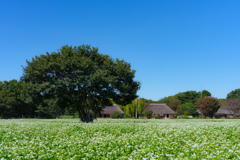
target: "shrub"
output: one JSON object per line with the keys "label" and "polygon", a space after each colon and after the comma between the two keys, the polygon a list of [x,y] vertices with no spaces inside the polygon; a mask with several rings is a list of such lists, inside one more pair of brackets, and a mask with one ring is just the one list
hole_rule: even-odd
{"label": "shrub", "polygon": [[161,119],[161,115],[157,114],[157,116],[155,116],[155,119]]}
{"label": "shrub", "polygon": [[131,115],[127,114],[126,114],[122,117],[125,118],[131,118]]}
{"label": "shrub", "polygon": [[217,119],[220,119],[222,117],[218,115],[213,116]]}
{"label": "shrub", "polygon": [[152,117],[153,111],[151,110],[147,110],[144,112],[144,116],[148,117],[146,118],[149,119]]}
{"label": "shrub", "polygon": [[177,117],[180,119],[188,119],[188,116],[184,115],[182,115]]}
{"label": "shrub", "polygon": [[177,117],[176,113],[175,115],[174,113],[173,118],[176,119]]}
{"label": "shrub", "polygon": [[143,115],[139,115],[139,119],[143,119],[145,117]]}
{"label": "shrub", "polygon": [[115,111],[111,113],[110,116],[112,118],[122,118],[122,114],[120,112],[116,111]]}

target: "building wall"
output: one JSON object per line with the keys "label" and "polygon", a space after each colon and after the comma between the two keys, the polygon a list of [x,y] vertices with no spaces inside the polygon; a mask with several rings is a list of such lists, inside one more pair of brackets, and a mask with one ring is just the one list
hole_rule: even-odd
{"label": "building wall", "polygon": [[173,119],[173,114],[165,114],[164,117],[164,119]]}

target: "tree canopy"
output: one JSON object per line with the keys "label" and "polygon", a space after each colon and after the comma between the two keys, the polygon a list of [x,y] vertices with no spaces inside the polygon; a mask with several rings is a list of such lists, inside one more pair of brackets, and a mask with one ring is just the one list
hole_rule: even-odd
{"label": "tree canopy", "polygon": [[165,97],[159,100],[158,102],[163,103],[165,103],[170,106],[172,101],[173,104],[173,101],[179,101],[179,105],[181,104],[190,103],[195,104],[197,100],[203,97],[207,97],[212,95],[211,94],[209,91],[205,90],[201,91],[203,92],[199,91],[200,92],[195,91],[191,91],[181,92],[176,94],[172,96]]}
{"label": "tree canopy", "polygon": [[227,99],[231,99],[238,98],[240,101],[240,89],[236,89],[234,90],[227,94],[226,100]]}
{"label": "tree canopy", "polygon": [[3,81],[5,82],[0,81],[0,117],[5,118],[16,117],[14,118],[27,117],[33,117],[34,113],[34,107],[32,106],[28,103],[26,103],[26,99],[24,90],[26,89],[26,83],[22,82],[18,82],[17,80],[12,80],[8,81]]}
{"label": "tree canopy", "polygon": [[46,99],[57,99],[57,103],[61,108],[70,107],[77,109],[80,119],[84,122],[91,122],[101,111],[105,106],[110,105],[112,100],[118,104],[126,105],[136,98],[137,98],[136,92],[140,87],[140,82],[134,81],[135,73],[137,71],[131,69],[131,65],[123,60],[113,59],[107,55],[105,55],[98,53],[98,48],[92,47],[89,45],[82,45],[74,47],[66,45],[64,46],[56,52],[42,54],[39,56],[35,56],[31,61],[27,61],[27,66],[23,68],[24,72],[23,80],[29,83],[29,87],[34,90],[33,95],[34,99],[42,101]]}
{"label": "tree canopy", "polygon": [[194,116],[196,115],[196,111],[197,111],[196,105],[195,105],[191,103],[186,103],[181,105],[179,110],[178,111],[178,115],[184,115],[184,113],[188,113],[186,114]]}

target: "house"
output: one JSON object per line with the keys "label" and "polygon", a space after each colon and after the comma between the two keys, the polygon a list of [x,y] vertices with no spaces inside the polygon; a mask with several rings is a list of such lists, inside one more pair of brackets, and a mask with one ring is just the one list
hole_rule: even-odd
{"label": "house", "polygon": [[235,115],[233,111],[227,109],[223,109],[222,107],[222,109],[220,108],[215,114],[215,116],[219,116],[224,119],[225,118],[230,117],[228,118],[233,118]]}
{"label": "house", "polygon": [[102,118],[110,118],[110,114],[115,111],[117,111],[121,113],[123,116],[125,114],[119,107],[118,105],[114,104],[111,106],[106,106],[101,113],[101,115],[97,117]]}
{"label": "house", "polygon": [[152,117],[154,117],[158,115],[158,114],[160,115],[162,119],[173,119],[173,115],[176,113],[164,103],[160,103],[162,104],[149,104],[144,110],[142,114],[145,114],[143,113],[147,110],[152,110],[153,114]]}
{"label": "house", "polygon": [[199,110],[197,110],[196,113],[197,117],[202,116],[203,116],[203,113]]}

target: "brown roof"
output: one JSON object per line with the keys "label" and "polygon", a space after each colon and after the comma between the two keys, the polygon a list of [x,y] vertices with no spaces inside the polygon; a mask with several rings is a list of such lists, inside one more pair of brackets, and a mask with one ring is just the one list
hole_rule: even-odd
{"label": "brown roof", "polygon": [[226,109],[219,109],[216,113],[215,115],[234,115],[234,112],[230,110]]}
{"label": "brown roof", "polygon": [[152,110],[153,112],[153,114],[158,114],[162,116],[162,115],[167,114],[175,114],[175,112],[164,103],[160,103],[162,104],[149,104],[145,109],[143,112],[144,115],[144,111],[147,110]]}
{"label": "brown roof", "polygon": [[120,107],[115,104],[112,105],[114,106],[107,106],[103,109],[102,114],[109,114],[113,112],[113,111],[117,111],[123,114],[125,113],[119,108]]}

